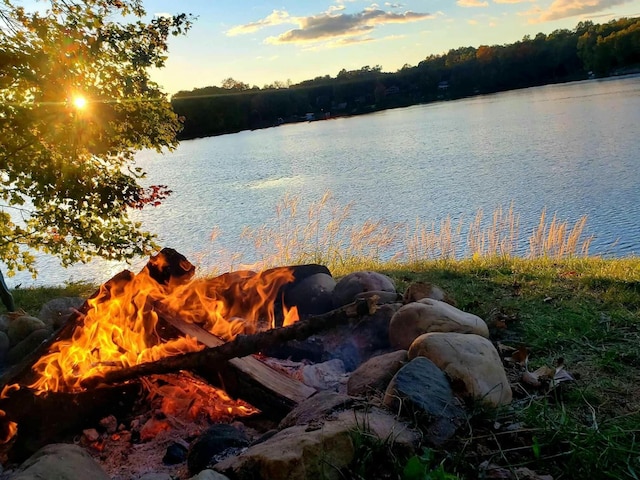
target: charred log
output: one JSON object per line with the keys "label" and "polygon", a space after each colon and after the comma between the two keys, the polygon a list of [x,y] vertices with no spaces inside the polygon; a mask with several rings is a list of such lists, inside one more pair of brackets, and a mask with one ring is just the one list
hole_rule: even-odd
{"label": "charred log", "polygon": [[210,375],[215,374],[223,363],[237,357],[243,357],[263,351],[276,344],[296,339],[303,339],[320,332],[342,324],[359,322],[361,316],[373,314],[376,308],[375,301],[368,299],[352,303],[323,315],[313,317],[297,322],[290,326],[269,330],[252,335],[239,335],[234,340],[215,347],[195,352],[186,353],[139,365],[110,372],[103,377],[94,377],[88,378],[82,382],[83,388],[96,388],[101,385],[111,385],[154,374],[160,374],[176,372],[181,370],[196,371]]}

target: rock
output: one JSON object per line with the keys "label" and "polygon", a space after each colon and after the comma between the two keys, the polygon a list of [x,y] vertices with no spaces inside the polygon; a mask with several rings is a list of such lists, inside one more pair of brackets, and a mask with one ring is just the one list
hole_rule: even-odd
{"label": "rock", "polygon": [[301,402],[288,413],[281,421],[278,427],[281,430],[296,425],[307,424],[311,422],[320,420],[332,413],[348,409],[353,406],[355,399],[343,394],[330,391],[322,391]]}
{"label": "rock", "polygon": [[380,291],[368,291],[359,293],[355,296],[354,300],[363,299],[368,299],[372,297],[377,297],[377,305],[388,303],[393,303],[401,301],[402,297],[396,292]]}
{"label": "rock", "polygon": [[354,301],[357,295],[363,292],[373,291],[396,292],[395,286],[390,277],[379,273],[368,271],[358,271],[345,276],[337,283],[333,291],[333,303],[335,308],[348,304]]}
{"label": "rock", "polygon": [[97,441],[100,437],[100,435],[97,430],[93,428],[89,428],[82,431],[84,439],[89,443],[92,443]]}
{"label": "rock", "polygon": [[403,297],[403,303],[406,304],[418,301],[425,298],[430,298],[435,300],[442,301],[455,306],[455,302],[446,292],[436,285],[426,282],[415,282],[408,286]]}
{"label": "rock", "polygon": [[443,333],[426,333],[415,339],[409,349],[409,359],[413,359],[419,356],[427,357],[441,369],[451,380],[454,391],[465,398],[472,398],[490,406],[498,406],[510,403],[512,398],[512,392],[502,363],[498,353],[490,341],[482,336],[449,332]]}
{"label": "rock", "polygon": [[344,478],[340,471],[352,461],[355,453],[354,436],[365,434],[390,443],[388,447],[396,453],[413,454],[419,436],[391,415],[378,409],[374,408],[366,412],[348,410],[338,413],[335,417],[318,426],[298,425],[286,428],[264,442],[251,447],[237,457],[230,457],[215,465],[214,469],[238,480],[306,480],[311,479],[340,480]]}
{"label": "rock", "polygon": [[0,331],[6,333],[8,329],[10,322],[9,316],[5,314],[1,314],[3,315],[0,315]]}
{"label": "rock", "polygon": [[10,341],[8,336],[4,331],[0,331],[0,364],[4,363],[7,357],[10,346]]}
{"label": "rock", "polygon": [[52,300],[43,305],[37,317],[53,329],[56,330],[62,326],[75,311],[79,309],[83,305],[85,300],[79,297],[60,297]]}
{"label": "rock", "polygon": [[460,310],[453,306],[441,301],[426,298],[417,302],[413,302],[403,306],[393,315],[389,325],[389,338],[391,346],[397,349],[407,349],[416,338],[422,334],[432,332],[446,332],[471,333],[482,336],[488,337],[489,333],[487,325],[480,317]]}
{"label": "rock", "polygon": [[368,360],[359,366],[350,376],[347,383],[347,394],[353,396],[366,396],[385,391],[392,378],[407,360],[407,350],[399,350],[393,352],[373,357]]}
{"label": "rock", "polygon": [[138,480],[172,480],[173,478],[172,476],[166,473],[149,472],[141,476]]}
{"label": "rock", "polygon": [[10,349],[7,355],[7,363],[12,364],[17,363],[37,348],[51,336],[52,332],[46,328],[41,328],[30,333],[29,336]]}
{"label": "rock", "polygon": [[46,325],[39,318],[23,315],[10,321],[7,332],[12,346],[16,345],[29,336],[34,331],[46,328]]}
{"label": "rock", "polygon": [[236,449],[246,447],[249,443],[247,436],[240,430],[229,424],[214,424],[192,442],[188,450],[187,463],[189,473],[193,475],[208,467],[216,456],[224,452],[229,449]]}
{"label": "rock", "polygon": [[182,463],[187,460],[188,450],[189,449],[182,444],[177,442],[174,442],[168,446],[165,454],[162,460],[165,465],[173,465],[177,464]]}
{"label": "rock", "polygon": [[453,394],[450,384],[444,373],[429,359],[422,357],[417,357],[402,367],[393,378],[386,389],[384,400],[384,404],[393,411],[420,423],[425,434],[425,441],[432,446],[441,446],[454,435],[458,427],[462,425],[466,419],[465,411],[459,405]]}
{"label": "rock", "polygon": [[50,444],[37,451],[18,468],[16,473],[10,478],[14,480],[39,480],[44,479],[67,480],[111,480],[101,467],[86,450],[76,445],[68,444]]}
{"label": "rock", "polygon": [[344,383],[346,373],[344,364],[341,359],[333,359],[328,361],[316,364],[306,365],[302,368],[301,374],[303,383],[318,390],[330,390],[337,391],[342,383]]}
{"label": "rock", "polygon": [[208,469],[202,471],[195,476],[190,478],[189,480],[229,480],[229,478],[224,475],[213,470]]}
{"label": "rock", "polygon": [[312,315],[317,315],[333,310],[333,291],[336,285],[336,281],[331,275],[324,273],[318,273],[305,278],[287,292],[287,296],[286,300],[287,304],[297,306],[299,315],[302,318]]}
{"label": "rock", "polygon": [[110,415],[100,420],[99,424],[108,434],[112,434],[116,432],[118,428],[118,421],[114,415]]}

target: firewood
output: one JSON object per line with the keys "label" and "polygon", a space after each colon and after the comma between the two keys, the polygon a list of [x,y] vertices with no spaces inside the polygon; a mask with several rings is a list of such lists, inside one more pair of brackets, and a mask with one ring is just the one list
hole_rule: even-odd
{"label": "firewood", "polygon": [[[297,404],[314,394],[316,390],[291,377],[268,366],[253,356],[229,359],[229,371],[221,369],[219,377],[213,379],[207,378],[213,383],[220,378],[227,394],[237,398],[241,398],[263,411],[273,411],[273,413],[286,413]],[[176,316],[164,312],[160,314],[160,320],[166,322],[183,334],[192,336],[207,347],[212,348],[222,345],[224,342],[219,338],[208,331],[195,324],[187,322]]]}
{"label": "firewood", "polygon": [[322,315],[307,318],[287,327],[273,329],[251,335],[239,335],[233,340],[216,347],[206,349],[196,352],[190,352],[106,373],[103,377],[91,377],[84,380],[82,386],[89,389],[96,388],[101,385],[108,385],[124,382],[144,376],[176,372],[181,370],[214,372],[225,362],[237,357],[244,357],[261,351],[280,343],[296,339],[305,339],[312,335],[344,323],[360,322],[360,316],[373,314],[376,308],[375,298],[357,301]]}

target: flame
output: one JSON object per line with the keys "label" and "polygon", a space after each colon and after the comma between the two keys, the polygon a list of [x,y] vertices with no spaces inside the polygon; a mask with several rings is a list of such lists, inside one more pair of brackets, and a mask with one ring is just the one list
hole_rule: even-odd
{"label": "flame", "polygon": [[[275,300],[282,286],[294,279],[291,269],[285,268],[273,269],[258,273],[246,271],[228,273],[212,279],[197,279],[181,282],[171,277],[165,286],[152,278],[148,267],[136,275],[129,273],[119,275],[101,287],[97,295],[88,301],[88,310],[68,339],[61,339],[54,343],[32,368],[39,378],[29,387],[40,393],[52,391],[77,392],[82,390],[81,383],[83,379],[101,375],[107,371],[131,366],[186,352],[199,350],[204,347],[194,338],[186,336],[166,340],[157,332],[159,313],[176,315],[185,321],[195,323],[227,342],[237,335],[253,333],[271,326],[275,318]],[[155,268],[165,268],[167,260],[158,254],[148,263]],[[289,325],[297,319],[297,309],[283,312]],[[193,267],[186,260],[179,266],[185,271],[192,271]]]}
{"label": "flame", "polygon": [[6,412],[0,409],[0,444],[5,444],[9,442],[16,434],[18,430],[18,426],[16,422],[11,421],[6,418]]}

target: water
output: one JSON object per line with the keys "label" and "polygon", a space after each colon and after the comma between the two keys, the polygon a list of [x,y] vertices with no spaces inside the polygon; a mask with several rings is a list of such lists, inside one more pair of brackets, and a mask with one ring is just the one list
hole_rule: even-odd
{"label": "water", "polygon": [[[426,222],[472,217],[480,207],[487,213],[513,202],[522,230],[536,226],[543,208],[572,223],[587,214],[587,235],[595,236],[589,253],[613,256],[640,254],[640,171],[638,157],[640,150],[640,75],[619,78],[561,84],[386,111],[363,116],[292,125],[182,142],[175,152],[161,156],[152,152],[140,152],[137,162],[149,173],[148,184],[167,184],[174,193],[162,206],[135,213],[146,228],[158,234],[160,245],[174,247],[203,268],[216,261],[216,251],[237,252],[242,228],[264,224],[274,218],[276,204],[288,193],[299,196],[303,204],[317,200],[329,189],[338,204],[354,203],[350,222],[359,223],[368,218],[413,224],[418,217]],[[64,270],[55,259],[40,257],[37,282],[22,273],[8,280],[9,286],[61,284],[69,280],[103,281],[128,266],[122,263],[94,262]],[[212,243],[211,232],[219,228],[220,236]],[[142,259],[128,268],[137,269],[146,261]]]}

